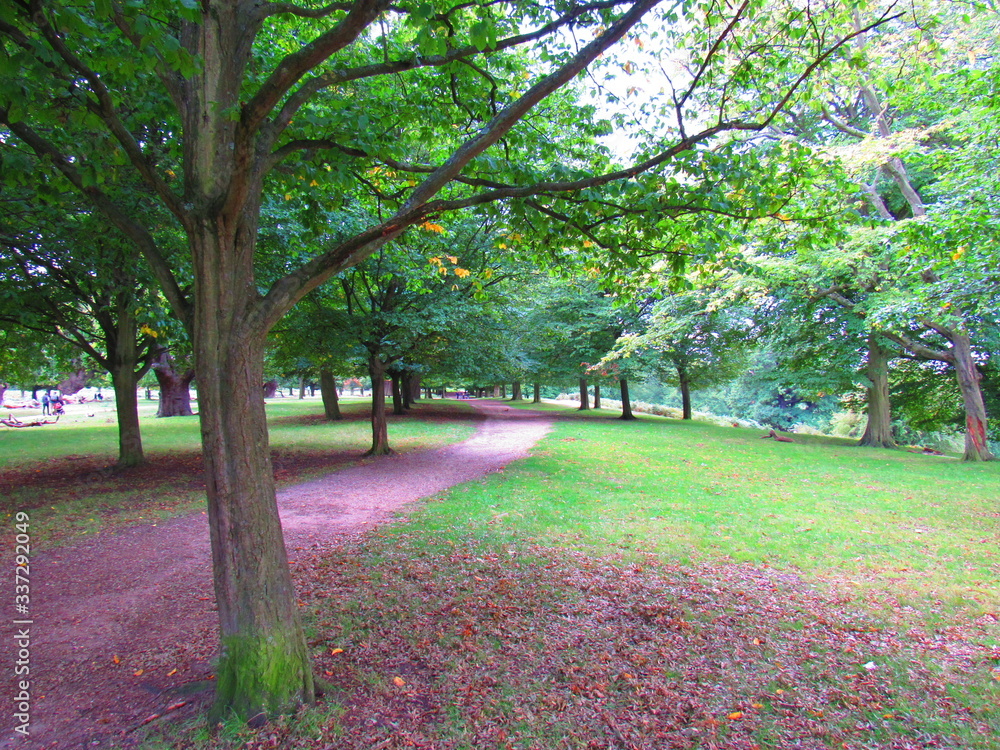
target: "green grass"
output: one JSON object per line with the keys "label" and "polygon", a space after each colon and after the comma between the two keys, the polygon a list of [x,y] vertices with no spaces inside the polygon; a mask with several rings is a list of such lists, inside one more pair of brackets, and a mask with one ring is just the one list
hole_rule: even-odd
{"label": "green grass", "polygon": [[[117,425],[102,411],[93,418],[79,417],[49,427],[0,430],[0,478],[9,482],[0,504],[0,509],[8,516],[19,510],[30,510],[34,544],[42,547],[134,523],[154,522],[202,508],[205,501],[201,486],[200,439],[198,416],[156,419],[151,408],[142,409],[141,423],[146,465],[121,472],[110,469],[117,457]],[[342,410],[350,419],[340,422],[325,422],[319,401],[287,399],[267,402],[269,434],[276,477],[281,486],[341,468],[349,460],[358,459],[371,443],[367,401],[346,401]],[[390,441],[395,450],[405,451],[433,447],[461,440],[473,433],[475,425],[470,421],[421,421],[419,407],[413,412],[418,417],[390,418]],[[459,409],[472,408],[460,403]]]}
{"label": "green grass", "polygon": [[[994,553],[999,537],[1000,464],[972,464],[900,451],[866,450],[842,440],[797,435],[793,444],[760,439],[760,432],[650,417],[624,424],[613,411],[583,413],[547,406],[560,417],[530,458],[434,497],[417,511],[351,547],[302,559],[295,570],[317,675],[329,684],[324,702],[258,732],[233,724],[211,734],[198,717],[152,730],[145,747],[226,750],[271,745],[342,750],[417,747],[453,750],[487,748],[752,747],[881,748],[928,747],[992,749],[1000,732],[1000,568]],[[314,439],[293,410],[272,416],[291,446]]]}
{"label": "green grass", "polygon": [[412,521],[415,532],[429,536],[442,534],[492,544],[515,541],[570,548],[591,553],[653,554],[682,563],[724,560],[791,569],[841,588],[890,589],[900,605],[919,604],[927,611],[966,609],[975,612],[1000,610],[1000,566],[995,551],[1000,538],[1000,463],[966,464],[951,459],[897,451],[858,448],[849,440],[797,435],[793,444],[762,440],[758,431],[649,417],[630,422],[615,420],[616,412],[580,412],[561,410],[564,415],[530,458],[503,473],[458,488]]}

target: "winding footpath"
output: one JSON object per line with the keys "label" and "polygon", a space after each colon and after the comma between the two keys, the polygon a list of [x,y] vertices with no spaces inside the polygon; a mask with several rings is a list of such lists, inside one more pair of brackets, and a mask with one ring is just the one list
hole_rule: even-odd
{"label": "winding footpath", "polygon": [[[0,748],[97,748],[128,743],[129,732],[151,717],[193,712],[207,700],[207,691],[185,692],[190,686],[209,684],[217,636],[207,518],[201,513],[129,529],[35,555],[32,560],[31,725],[28,740],[13,732],[12,706],[16,688],[12,670],[6,670],[4,711],[0,715]],[[471,438],[445,447],[372,459],[281,491],[277,500],[291,560],[333,546],[390,518],[401,506],[495,471],[524,456],[550,428],[551,420],[542,413],[512,409],[500,402],[470,402],[484,418]],[[15,627],[8,619],[1,657],[8,666],[16,661]]]}

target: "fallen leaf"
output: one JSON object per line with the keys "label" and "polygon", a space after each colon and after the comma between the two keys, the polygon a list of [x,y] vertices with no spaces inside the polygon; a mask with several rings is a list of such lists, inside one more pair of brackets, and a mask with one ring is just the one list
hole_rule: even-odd
{"label": "fallen leaf", "polygon": [[743,718],[743,712],[737,711],[729,714],[727,718],[731,720],[738,720]]}
{"label": "fallen leaf", "polygon": [[175,710],[187,705],[187,701],[179,701],[167,707],[167,711]]}
{"label": "fallen leaf", "polygon": [[393,681],[396,686],[401,687],[405,685],[406,684],[404,680],[400,677],[397,676],[393,678]]}
{"label": "fallen leaf", "polygon": [[166,676],[170,677],[177,673],[178,670],[175,668],[168,672]]}
{"label": "fallen leaf", "polygon": [[333,648],[335,649],[331,649],[331,655],[336,655],[344,652],[344,648]]}
{"label": "fallen leaf", "polygon": [[119,655],[113,655],[113,663],[118,664],[120,663],[120,658],[117,656]]}
{"label": "fallen leaf", "polygon": [[141,676],[144,672],[144,669],[140,669],[135,672],[134,671],[134,676],[139,677],[137,676]]}

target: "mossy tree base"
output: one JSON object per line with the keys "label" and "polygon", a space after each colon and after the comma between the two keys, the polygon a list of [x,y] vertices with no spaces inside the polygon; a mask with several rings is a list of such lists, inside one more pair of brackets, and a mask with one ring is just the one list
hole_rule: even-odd
{"label": "mossy tree base", "polygon": [[216,680],[217,686],[214,704],[209,717],[212,723],[229,718],[244,720],[263,714],[270,717],[291,713],[304,704],[311,704],[315,698],[315,688],[309,658],[303,647],[303,640],[273,631],[265,636],[228,636],[222,638],[222,651]]}

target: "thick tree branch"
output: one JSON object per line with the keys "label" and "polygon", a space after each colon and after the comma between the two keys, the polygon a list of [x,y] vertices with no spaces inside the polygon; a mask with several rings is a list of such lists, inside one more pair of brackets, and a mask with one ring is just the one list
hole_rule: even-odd
{"label": "thick tree branch", "polygon": [[68,67],[87,82],[90,91],[96,100],[89,103],[88,109],[101,118],[114,138],[119,144],[139,174],[183,225],[187,226],[188,218],[181,201],[173,192],[148,161],[137,141],[123,123],[113,101],[111,94],[99,75],[87,65],[64,43],[63,38],[47,21],[41,4],[37,1],[32,3],[32,18],[48,45]]}
{"label": "thick tree branch", "polygon": [[596,11],[612,9],[627,4],[628,0],[604,0],[576,6],[558,18],[531,32],[499,40],[495,46],[485,51],[470,45],[450,50],[443,55],[423,56],[415,55],[410,58],[351,68],[330,71],[307,80],[289,96],[268,128],[267,142],[273,144],[302,106],[321,90],[334,86],[357,80],[400,73],[421,68],[438,67],[475,57],[481,57],[536,41],[570,25],[585,14]]}
{"label": "thick tree branch", "polygon": [[105,193],[96,186],[85,186],[77,169],[55,146],[22,122],[11,123],[6,108],[0,108],[0,122],[25,143],[41,159],[50,161],[59,172],[127,237],[134,242],[152,269],[177,317],[189,329],[192,322],[190,302],[180,287],[173,272],[149,231],[130,217],[128,212],[119,206]]}

